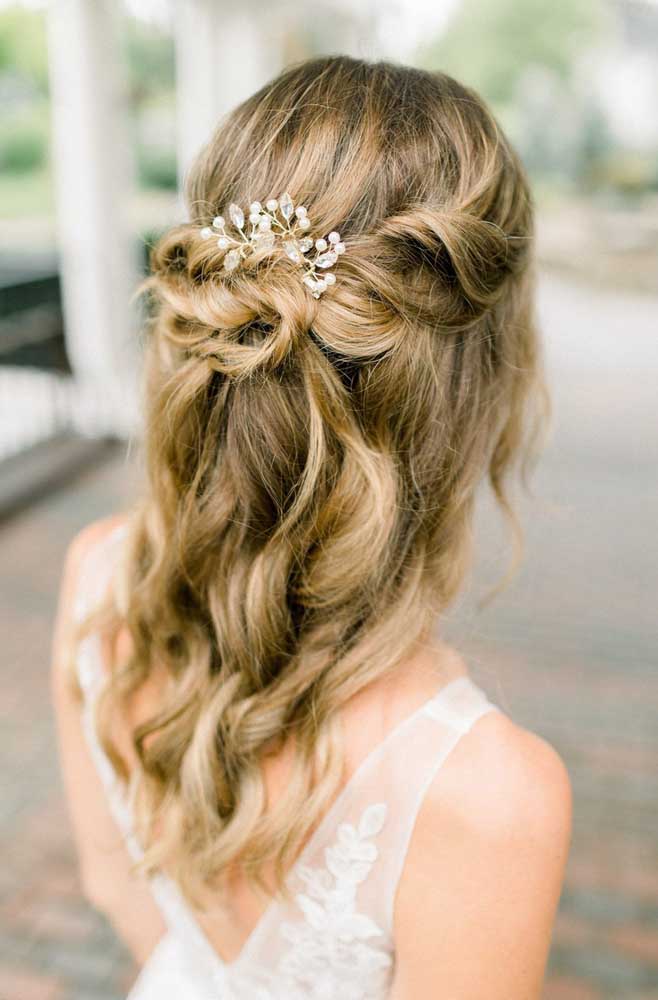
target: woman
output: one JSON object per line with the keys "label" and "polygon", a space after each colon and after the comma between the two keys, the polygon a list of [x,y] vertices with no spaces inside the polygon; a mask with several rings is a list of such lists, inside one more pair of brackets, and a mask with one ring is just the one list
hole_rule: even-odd
{"label": "woman", "polygon": [[130,998],[345,998],[530,1000],[539,996],[568,847],[571,797],[565,769],[553,749],[496,709],[470,677],[463,657],[443,640],[436,623],[459,591],[467,568],[475,490],[484,478],[507,513],[506,481],[533,452],[545,400],[533,303],[533,217],[526,177],[514,151],[478,95],[445,75],[336,56],[294,66],[244,103],[224,121],[192,169],[187,190],[191,221],[165,234],[154,249],[148,286],[153,302],[146,358],[146,468],[144,500],[126,515],[89,526],[73,542],[65,569],[55,641],[53,674],[62,760],[86,892],[111,919],[143,967]]}

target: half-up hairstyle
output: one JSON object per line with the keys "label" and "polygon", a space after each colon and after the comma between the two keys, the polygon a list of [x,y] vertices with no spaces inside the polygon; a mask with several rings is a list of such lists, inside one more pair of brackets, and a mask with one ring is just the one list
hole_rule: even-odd
{"label": "half-up hairstyle", "polygon": [[[472,514],[477,486],[485,479],[513,522],[506,484],[514,470],[525,471],[535,453],[546,401],[534,315],[533,208],[525,173],[514,150],[478,95],[444,74],[332,56],[294,66],[247,100],[223,121],[191,170],[186,190],[191,221],[164,234],[153,251],[147,288],[155,306],[146,344],[146,492],[131,516],[123,577],[109,612],[131,639],[131,655],[116,660],[100,710],[107,746],[112,751],[110,715],[145,684],[157,664],[167,674],[158,712],[132,734],[140,763],[139,810],[147,871],[166,867],[194,899],[235,862],[262,889],[264,862],[273,861],[279,881],[334,797],[344,772],[337,710],[362,687],[399,664],[456,597],[469,564]],[[265,202],[286,192],[306,206],[317,234],[338,230],[347,249],[335,268],[336,283],[317,301],[299,279],[299,268],[283,253],[255,254],[229,274],[215,243],[199,232],[231,203]],[[275,809],[267,805],[260,762],[291,740],[294,747],[294,770]]]}

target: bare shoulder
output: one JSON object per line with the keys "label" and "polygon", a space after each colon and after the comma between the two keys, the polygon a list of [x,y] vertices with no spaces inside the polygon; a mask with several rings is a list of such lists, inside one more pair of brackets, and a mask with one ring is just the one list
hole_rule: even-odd
{"label": "bare shoulder", "polygon": [[429,792],[426,818],[431,820],[432,812],[438,820],[448,815],[475,834],[479,832],[488,838],[503,837],[512,830],[524,829],[527,837],[544,838],[551,842],[569,833],[571,820],[571,787],[568,773],[560,756],[553,746],[541,737],[517,724],[504,713],[497,711],[485,715],[459,743],[439,773]]}
{"label": "bare shoulder", "polygon": [[88,553],[110,536],[115,529],[127,523],[128,515],[124,513],[120,513],[90,522],[76,533],[70,542],[66,551],[64,567],[65,574],[76,574]]}
{"label": "bare shoulder", "polygon": [[[395,939],[400,962],[395,1000],[445,990],[464,997],[479,996],[486,985],[488,998],[538,998],[569,849],[571,826],[571,787],[566,767],[555,749],[545,740],[517,724],[501,712],[489,712],[462,737],[433,779],[417,816],[395,899]],[[419,927],[418,914],[422,905],[423,927]],[[502,968],[499,955],[507,955]],[[434,887],[428,899],[427,885]]]}
{"label": "bare shoulder", "polygon": [[492,864],[518,865],[520,871],[535,864],[547,878],[561,879],[571,834],[572,795],[568,772],[558,752],[543,738],[517,724],[502,712],[494,711],[481,718],[459,742],[433,780],[419,814],[416,835],[419,858],[438,837],[443,841],[452,833],[457,849],[470,856],[483,852]]}
{"label": "bare shoulder", "polygon": [[80,586],[81,573],[87,556],[107,539],[115,529],[127,521],[127,515],[120,514],[91,522],[79,531],[68,544],[63,563],[57,600],[57,609],[53,632],[52,651],[52,666],[55,679],[59,673],[66,674],[71,654],[72,629],[74,617],[74,602]]}

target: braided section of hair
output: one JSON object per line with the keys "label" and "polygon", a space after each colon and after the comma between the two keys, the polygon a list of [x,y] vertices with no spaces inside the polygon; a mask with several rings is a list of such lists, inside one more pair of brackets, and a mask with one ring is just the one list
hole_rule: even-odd
{"label": "braided section of hair", "polygon": [[145,287],[151,287],[164,307],[164,316],[171,318],[165,329],[172,342],[209,361],[213,370],[235,379],[248,376],[258,369],[265,371],[279,367],[300,337],[313,327],[317,303],[296,277],[297,268],[280,249],[274,260],[271,254],[254,254],[234,276],[223,271],[223,257],[213,241],[201,239],[199,226],[185,225],[168,232],[154,250],[151,261],[152,277]]}

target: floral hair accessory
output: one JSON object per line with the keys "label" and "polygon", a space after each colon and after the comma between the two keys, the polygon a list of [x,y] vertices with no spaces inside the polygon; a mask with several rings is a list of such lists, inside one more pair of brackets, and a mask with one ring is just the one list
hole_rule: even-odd
{"label": "floral hair accessory", "polygon": [[201,236],[206,239],[216,238],[218,249],[226,251],[223,266],[226,271],[233,271],[248,257],[256,251],[273,251],[279,240],[288,257],[303,268],[301,279],[316,299],[336,280],[334,274],[321,272],[333,266],[346,249],[337,232],[332,232],[325,238],[314,238],[308,234],[311,224],[306,208],[301,205],[295,207],[289,194],[285,193],[278,199],[269,199],[264,207],[257,200],[250,205],[247,220],[242,209],[235,203],[229,205],[228,213],[235,235],[228,231],[224,216],[217,216],[210,225],[201,229]]}

